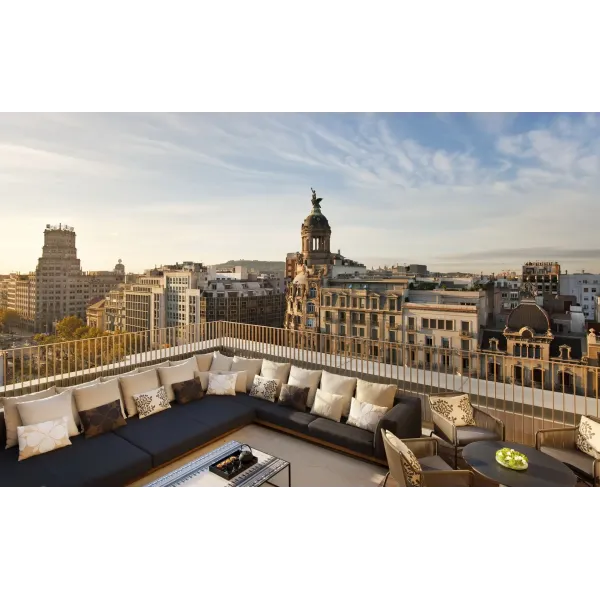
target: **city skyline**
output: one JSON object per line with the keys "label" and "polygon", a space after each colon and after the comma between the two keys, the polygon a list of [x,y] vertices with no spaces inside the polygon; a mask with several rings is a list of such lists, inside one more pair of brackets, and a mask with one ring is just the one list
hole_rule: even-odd
{"label": "city skyline", "polygon": [[121,257],[130,272],[183,259],[215,264],[237,257],[283,261],[287,252],[296,251],[300,225],[309,207],[311,185],[323,199],[322,210],[334,227],[332,247],[370,267],[401,262],[427,264],[431,270],[485,272],[516,269],[526,260],[553,260],[569,271],[600,271],[600,251],[595,245],[593,211],[600,170],[600,119],[597,115],[495,114],[133,114],[1,114],[0,124],[0,197],[12,199],[3,206],[3,251],[0,255],[0,273],[34,271],[44,226],[61,222],[75,227],[79,257],[86,272],[109,268]]}

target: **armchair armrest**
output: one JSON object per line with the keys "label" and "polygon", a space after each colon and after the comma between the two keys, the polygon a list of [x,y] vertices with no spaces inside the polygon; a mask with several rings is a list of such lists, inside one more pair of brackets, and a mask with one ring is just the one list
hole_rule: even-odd
{"label": "armchair armrest", "polygon": [[388,430],[400,439],[412,439],[419,438],[422,432],[421,417],[421,400],[417,397],[407,397],[399,399],[401,400],[381,418],[375,431],[373,443],[376,457],[386,461],[386,456],[382,436],[382,430]]}
{"label": "armchair armrest", "polygon": [[539,430],[536,434],[536,449],[539,449],[543,446],[547,446],[561,449],[575,449],[577,433],[579,428],[576,426],[568,427],[555,429]]}
{"label": "armchair armrest", "polygon": [[451,470],[447,471],[429,471],[423,472],[424,487],[454,487],[465,486],[472,487],[474,483],[473,473],[468,470]]}
{"label": "armchair armrest", "polygon": [[411,451],[415,454],[416,458],[422,458],[432,456],[436,456],[438,453],[438,443],[436,439],[432,438],[419,438],[417,439],[404,439],[402,440]]}
{"label": "armchair armrest", "polygon": [[434,426],[434,433],[446,441],[455,446],[458,445],[457,429],[453,422],[447,419],[440,414],[432,410],[432,418]]}
{"label": "armchair armrest", "polygon": [[499,436],[501,441],[505,441],[505,425],[501,420],[494,417],[488,413],[478,408],[473,407],[473,410],[476,426],[493,431]]}
{"label": "armchair armrest", "polygon": [[6,442],[6,426],[4,416],[4,407],[0,408],[0,451],[5,448]]}

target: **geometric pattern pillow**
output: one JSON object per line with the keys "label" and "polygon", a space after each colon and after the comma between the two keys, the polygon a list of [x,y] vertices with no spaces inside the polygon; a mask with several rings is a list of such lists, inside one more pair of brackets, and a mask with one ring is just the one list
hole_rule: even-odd
{"label": "geometric pattern pillow", "polygon": [[238,373],[216,373],[210,372],[208,378],[208,388],[206,393],[207,395],[230,396],[236,396],[236,385]]}
{"label": "geometric pattern pillow", "polygon": [[399,453],[404,474],[407,485],[411,487],[422,487],[422,469],[418,460],[412,451],[398,438],[393,434],[386,430],[384,433],[391,446]]}
{"label": "geometric pattern pillow", "polygon": [[474,417],[472,405],[470,403],[468,394],[444,397],[434,396],[430,396],[430,402],[431,410],[450,421],[457,427],[464,426],[471,426],[476,425]]}
{"label": "geometric pattern pillow", "polygon": [[279,398],[278,405],[294,409],[300,411],[305,412],[307,407],[310,390],[310,387],[300,387],[289,384],[283,384],[282,387]]}
{"label": "geometric pattern pillow", "polygon": [[592,420],[585,416],[582,415],[576,440],[576,446],[581,451],[596,459],[600,459],[600,424]]}
{"label": "geometric pattern pillow", "polygon": [[250,392],[250,396],[266,400],[271,402],[275,402],[277,397],[278,392],[281,381],[277,379],[273,379],[256,375],[254,378]]}
{"label": "geometric pattern pillow", "polygon": [[82,411],[79,413],[84,430],[85,437],[90,438],[105,433],[113,431],[127,424],[122,414],[121,400],[118,399],[114,401],[97,407]]}
{"label": "geometric pattern pillow", "polygon": [[347,425],[354,426],[368,431],[375,432],[378,424],[383,415],[390,410],[386,407],[377,405],[366,402],[361,402],[355,398],[353,398],[351,404],[350,413],[347,421]]}
{"label": "geometric pattern pillow", "polygon": [[200,377],[196,376],[195,378],[181,382],[172,384],[172,388],[174,392],[176,402],[180,404],[186,404],[194,400],[200,399],[204,397],[204,393],[201,382]]}
{"label": "geometric pattern pillow", "polygon": [[58,419],[33,425],[19,426],[17,429],[19,449],[19,455],[18,460],[20,461],[67,446],[71,444],[68,433],[68,417],[65,416]]}
{"label": "geometric pattern pillow", "polygon": [[137,411],[139,415],[139,419],[145,418],[151,415],[162,411],[171,408],[164,386],[139,394],[133,395],[133,399],[136,405]]}

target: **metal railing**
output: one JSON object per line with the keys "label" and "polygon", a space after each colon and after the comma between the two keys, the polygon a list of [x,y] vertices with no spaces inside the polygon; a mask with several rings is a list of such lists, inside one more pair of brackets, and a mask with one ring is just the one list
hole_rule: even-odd
{"label": "metal railing", "polygon": [[17,348],[0,352],[0,397],[25,394],[54,386],[67,387],[106,376],[125,373],[138,367],[183,359],[196,353],[218,350],[226,354],[268,358],[279,362],[288,361],[305,368],[322,369],[379,382],[395,384],[401,392],[419,395],[422,400],[424,425],[431,423],[428,396],[451,391],[468,393],[473,404],[505,422],[508,440],[534,444],[536,430],[577,424],[581,415],[600,416],[599,401],[600,369],[576,363],[513,357],[498,353],[465,351],[434,346],[414,345],[221,321],[183,327],[109,335],[101,337]]}

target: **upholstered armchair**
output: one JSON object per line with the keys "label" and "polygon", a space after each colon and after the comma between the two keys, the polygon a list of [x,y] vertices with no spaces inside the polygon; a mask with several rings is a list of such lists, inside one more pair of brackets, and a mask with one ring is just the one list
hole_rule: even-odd
{"label": "upholstered armchair", "polygon": [[[471,405],[473,416],[473,424],[458,426],[451,420],[440,412],[435,410],[435,404],[430,402],[434,428],[432,433],[451,446],[454,454],[454,467],[458,467],[458,458],[462,448],[471,443],[479,441],[505,441],[505,426],[503,422],[484,411]],[[457,394],[439,394],[436,398],[457,396]]]}
{"label": "upholstered armchair", "polygon": [[424,438],[400,440],[388,431],[382,431],[382,437],[390,470],[383,481],[382,487],[386,486],[390,474],[401,487],[472,487],[474,482],[473,475],[470,471],[453,470],[438,454],[438,441],[432,438]]}
{"label": "upholstered armchair", "polygon": [[[579,425],[557,429],[541,430],[536,433],[536,449],[560,461],[573,470],[579,479],[591,486],[600,487],[600,460],[593,457],[578,449],[576,443],[579,429]],[[600,419],[589,416],[587,418],[600,424]]]}

